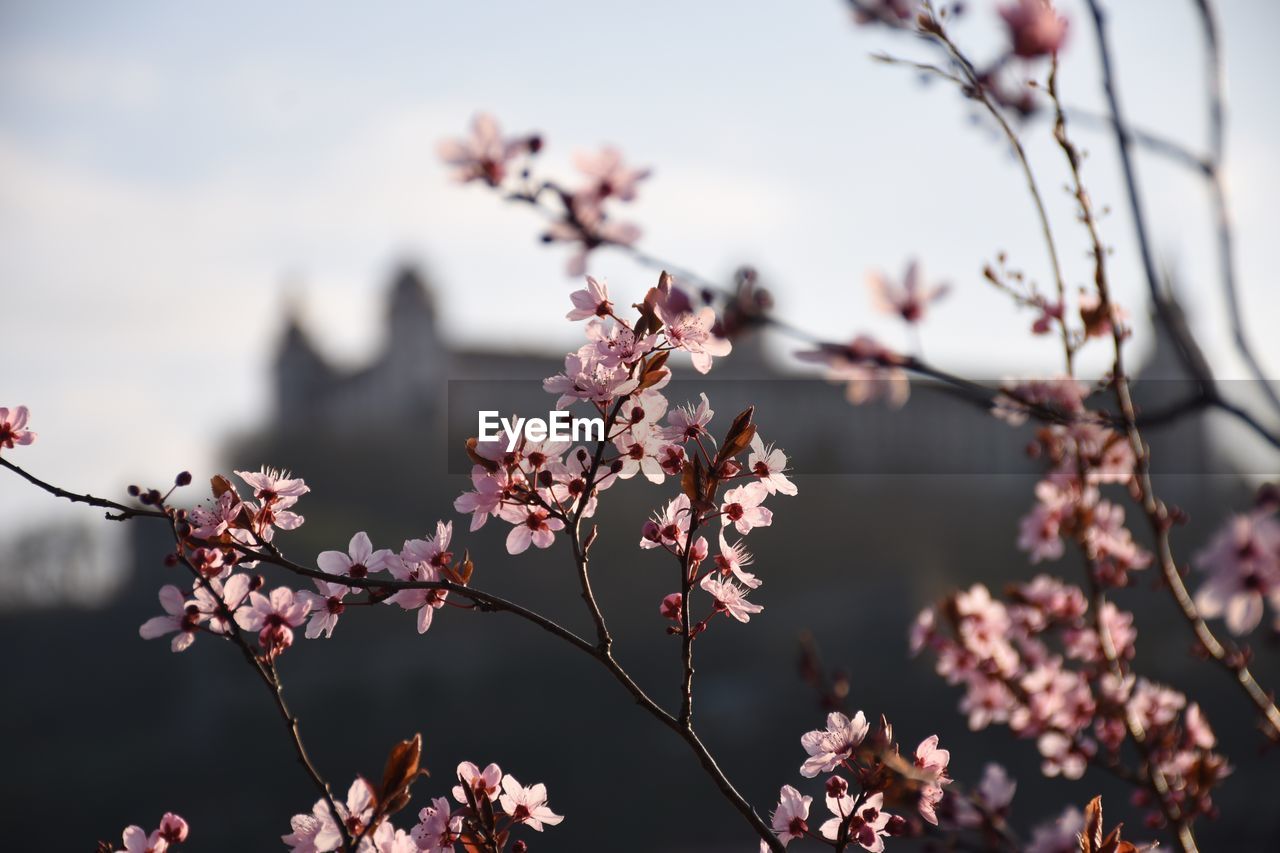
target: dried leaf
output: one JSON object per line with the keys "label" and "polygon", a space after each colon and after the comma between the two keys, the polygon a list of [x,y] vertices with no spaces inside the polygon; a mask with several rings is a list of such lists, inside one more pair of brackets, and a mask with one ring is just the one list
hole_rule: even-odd
{"label": "dried leaf", "polygon": [[408,789],[420,773],[421,735],[416,733],[413,739],[402,741],[392,748],[385,767],[378,799],[384,803],[383,814],[390,814],[407,804],[409,800]]}
{"label": "dried leaf", "polygon": [[220,475],[214,475],[211,479],[212,492],[215,499],[219,498],[225,493],[234,491],[234,487],[230,480],[224,476]]}

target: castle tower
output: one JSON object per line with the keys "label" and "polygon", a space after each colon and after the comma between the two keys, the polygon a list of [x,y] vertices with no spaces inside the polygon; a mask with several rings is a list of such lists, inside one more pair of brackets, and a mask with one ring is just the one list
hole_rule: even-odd
{"label": "castle tower", "polygon": [[291,299],[285,308],[286,322],[274,363],[274,383],[278,420],[284,424],[304,423],[318,414],[326,394],[330,391],[336,378],[335,372],[317,350],[303,325],[297,305]]}

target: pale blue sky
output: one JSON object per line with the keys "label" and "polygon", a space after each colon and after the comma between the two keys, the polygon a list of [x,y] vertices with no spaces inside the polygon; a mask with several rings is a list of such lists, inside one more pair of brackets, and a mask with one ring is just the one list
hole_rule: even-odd
{"label": "pale blue sky", "polygon": [[[998,248],[1043,280],[1044,254],[1021,182],[1004,150],[953,91],[867,59],[876,50],[927,56],[919,44],[852,25],[837,0],[800,2],[286,3],[41,3],[0,3],[0,279],[2,285],[0,403],[31,405],[41,442],[21,454],[31,468],[70,486],[112,494],[133,479],[162,480],[184,466],[205,474],[218,437],[261,422],[285,283],[304,298],[310,326],[335,358],[359,360],[373,347],[387,272],[401,257],[423,260],[439,285],[446,335],[457,341],[571,346],[563,252],[537,245],[537,217],[450,181],[432,152],[437,139],[460,132],[475,109],[492,110],[510,129],[545,132],[549,167],[565,166],[570,151],[612,141],[655,172],[629,213],[645,228],[644,247],[713,276],[751,260],[774,282],[781,312],[832,338],[869,330],[902,345],[901,331],[871,313],[862,278],[869,266],[898,272],[911,254],[955,287],[924,333],[930,358],[984,377],[1056,367],[1053,344],[1026,339],[1027,322],[984,285],[978,271]],[[1275,31],[1280,31],[1280,3],[1236,1],[1222,4],[1231,101],[1230,175],[1246,308],[1265,362],[1280,366],[1274,201],[1278,193]],[[1190,2],[1111,2],[1126,106],[1140,124],[1198,145],[1203,139],[1200,47]],[[1141,165],[1159,254],[1197,288],[1187,296],[1197,330],[1233,376],[1202,187],[1195,179],[1149,157]],[[1122,297],[1137,305],[1143,292],[1109,138],[1080,132],[1093,154],[1085,173],[1099,202],[1116,207],[1106,226]],[[1083,235],[1072,230],[1057,154],[1040,125],[1028,147],[1040,164],[1074,283],[1087,277]],[[1064,56],[1063,90],[1073,105],[1100,105],[1090,31],[1079,3],[1062,3],[1076,30]],[[592,266],[620,292],[638,294],[653,277],[618,255],[601,253]],[[983,56],[999,31],[988,3],[975,3],[956,34]],[[0,509],[28,517],[64,510],[13,483],[1,483]]]}

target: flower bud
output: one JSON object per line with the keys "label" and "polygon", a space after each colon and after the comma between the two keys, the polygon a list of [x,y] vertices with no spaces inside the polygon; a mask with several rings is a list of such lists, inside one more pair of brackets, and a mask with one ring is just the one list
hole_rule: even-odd
{"label": "flower bud", "polygon": [[181,487],[189,485],[192,481],[192,476],[190,472],[186,471],[182,471],[175,477],[175,485]]}

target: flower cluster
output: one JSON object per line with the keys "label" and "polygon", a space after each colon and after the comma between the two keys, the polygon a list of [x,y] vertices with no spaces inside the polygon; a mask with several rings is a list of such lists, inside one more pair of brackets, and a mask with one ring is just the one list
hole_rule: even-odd
{"label": "flower cluster", "polygon": [[[293,644],[296,630],[304,625],[306,638],[330,637],[347,605],[346,597],[358,586],[370,589],[369,603],[396,604],[406,610],[416,610],[419,634],[429,629],[434,613],[447,603],[447,583],[466,585],[473,569],[468,557],[456,562],[449,548],[453,524],[441,521],[430,538],[406,540],[399,552],[375,548],[365,531],[352,536],[346,551],[324,551],[316,562],[328,578],[314,578],[314,591],[278,586],[266,592],[262,577],[242,570],[254,567],[263,555],[271,553],[272,528],[294,529],[304,520],[290,509],[309,489],[302,479],[270,469],[257,472],[235,472],[253,491],[254,500],[242,498],[228,478],[214,477],[212,502],[187,512],[175,511],[180,545],[167,562],[186,565],[194,576],[188,593],[175,584],[165,584],[159,596],[164,614],[147,620],[138,631],[145,640],[172,634],[171,649],[177,653],[189,647],[201,631],[225,637],[238,629],[256,634],[258,644],[269,659],[279,655]],[[442,586],[398,586],[415,582]],[[380,576],[386,580],[385,586],[374,583]]]}
{"label": "flower cluster", "polygon": [[[547,790],[541,783],[526,787],[509,774],[504,774],[496,763],[481,769],[472,762],[462,762],[457,769],[458,784],[451,790],[456,806],[447,797],[437,797],[418,812],[418,823],[408,830],[395,828],[389,814],[405,804],[396,799],[390,806],[369,781],[359,776],[352,784],[344,802],[337,803],[337,819],[325,798],[318,800],[309,814],[296,814],[291,820],[291,832],[281,837],[294,853],[324,853],[344,847],[344,836],[359,840],[355,849],[361,853],[443,853],[462,849],[506,850],[512,830],[520,825],[539,832],[564,820],[547,806]],[[523,852],[528,845],[517,839],[510,849]]]}
{"label": "flower cluster", "polygon": [[107,842],[100,842],[98,846],[99,853],[165,853],[187,840],[189,829],[187,822],[179,815],[170,812],[164,814],[157,828],[149,834],[139,826],[131,825],[124,830],[122,836],[122,847],[118,848]]}
{"label": "flower cluster", "polygon": [[1079,779],[1090,762],[1115,765],[1134,721],[1143,730],[1148,759],[1162,771],[1173,798],[1185,814],[1212,813],[1211,789],[1230,771],[1224,759],[1213,751],[1216,740],[1200,708],[1180,693],[1129,673],[1125,663],[1134,656],[1136,636],[1132,615],[1106,603],[1100,613],[1092,613],[1084,591],[1044,575],[1011,588],[1006,602],[992,597],[985,585],[952,594],[939,607],[922,611],[911,633],[913,654],[927,648],[936,655],[936,671],[951,684],[965,687],[960,710],[967,715],[970,728],[977,731],[993,723],[1006,725],[1016,736],[1035,739],[1045,775]]}
{"label": "flower cluster", "polygon": [[996,404],[994,414],[1016,425],[1025,419],[1027,406],[1045,406],[1062,416],[1062,422],[1042,424],[1029,448],[1029,454],[1046,462],[1049,472],[1036,484],[1036,505],[1021,521],[1017,546],[1028,553],[1033,563],[1061,558],[1066,540],[1075,541],[1088,559],[1093,578],[1103,586],[1115,587],[1128,585],[1130,572],[1148,567],[1152,555],[1136,543],[1126,525],[1124,507],[1102,497],[1101,488],[1108,485],[1128,486],[1133,481],[1135,457],[1127,436],[1107,426],[1101,414],[1088,411],[1084,404],[1086,388],[1073,379],[1025,382],[1006,388]]}
{"label": "flower cluster", "polygon": [[[850,717],[840,712],[829,713],[825,727],[802,735],[801,744],[808,756],[798,771],[808,780],[825,775],[824,790],[826,807],[830,815],[814,831],[809,827],[811,798],[790,785],[784,785],[770,825],[784,847],[794,840],[809,838],[834,843],[838,850],[854,843],[874,853],[883,850],[885,837],[904,835],[911,831],[906,817],[886,812],[886,803],[914,804],[921,818],[936,826],[938,819],[936,810],[951,780],[947,773],[950,752],[939,748],[937,735],[922,740],[911,758],[904,758],[893,738],[893,727],[882,717],[874,735],[861,710]],[[761,853],[769,848],[761,843]]]}
{"label": "flower cluster", "polygon": [[515,178],[511,177],[510,164],[521,155],[537,155],[543,149],[543,139],[537,135],[504,137],[496,120],[488,114],[479,114],[473,119],[471,135],[467,139],[445,141],[439,146],[438,155],[455,170],[456,177],[463,182],[479,181],[491,188],[507,192],[508,198],[539,205],[544,197],[552,197],[559,211],[542,238],[547,243],[563,242],[577,247],[568,264],[568,275],[577,277],[585,273],[589,252],[607,244],[630,246],[640,238],[640,230],[635,224],[614,220],[609,209],[613,202],[626,203],[636,199],[638,183],[650,175],[650,169],[627,166],[619,149],[607,145],[595,152],[577,152],[572,161],[584,180],[572,190],[550,181],[534,179],[527,164]]}
{"label": "flower cluster", "polygon": [[[543,381],[544,390],[557,396],[558,410],[578,404],[589,406],[603,421],[604,437],[591,446],[520,435],[514,443],[469,439],[467,449],[472,462],[472,488],[455,499],[456,510],[471,514],[472,531],[495,517],[511,525],[506,541],[508,553],[518,554],[532,547],[549,548],[557,533],[594,514],[599,493],[638,474],[655,483],[683,475],[692,457],[712,443],[705,426],[713,414],[704,395],[700,405],[671,408],[662,391],[672,377],[667,362],[672,353],[685,352],[700,373],[710,370],[714,358],[728,354],[732,345],[719,334],[714,310],[697,304],[665,273],[637,307],[640,315],[630,322],[618,314],[605,282],[588,277],[584,289],[571,293],[568,320],[586,320],[586,343],[566,356],[564,371]],[[794,489],[783,472],[786,457],[761,445],[751,473],[735,462],[734,474],[761,486],[762,494],[743,498],[755,519],[768,511],[754,511],[766,491]]]}

